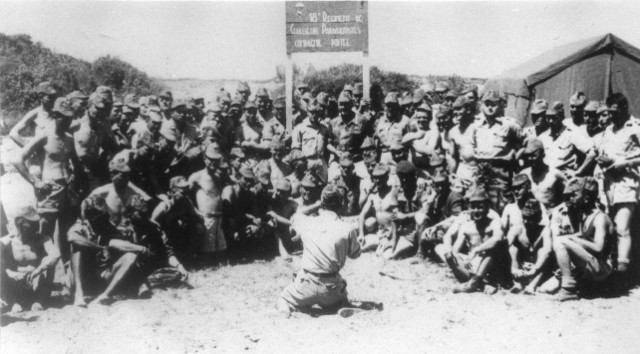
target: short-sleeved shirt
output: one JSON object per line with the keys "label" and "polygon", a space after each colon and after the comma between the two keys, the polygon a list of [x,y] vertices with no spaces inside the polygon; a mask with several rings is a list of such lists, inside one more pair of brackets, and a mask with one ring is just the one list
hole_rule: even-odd
{"label": "short-sleeved shirt", "polygon": [[543,144],[545,151],[545,161],[548,166],[560,170],[576,170],[579,166],[579,154],[588,155],[593,149],[593,144],[589,137],[570,127],[565,127],[561,133],[555,138],[551,136],[551,130],[544,131],[538,138]]}
{"label": "short-sleeved shirt", "polygon": [[395,122],[390,121],[388,117],[386,116],[381,117],[379,120],[375,130],[375,135],[378,136],[383,147],[386,148],[390,147],[394,141],[399,141],[410,129],[410,118],[403,115],[399,121]]}
{"label": "short-sleeved shirt", "polygon": [[[598,143],[598,154],[612,158],[615,162],[619,162],[628,158],[640,157],[640,122],[629,119],[620,130],[614,131],[613,125],[608,126],[602,134]],[[625,168],[627,169],[605,172],[605,189],[608,200],[611,205],[621,203],[637,203],[640,180],[637,169]]]}
{"label": "short-sleeved shirt", "polygon": [[[414,140],[411,145],[412,149],[410,149],[411,153],[410,160],[417,168],[426,169],[430,166],[430,158],[440,150],[442,149],[441,142],[441,136],[437,130],[428,130],[422,138]],[[416,150],[420,148],[420,151]],[[426,151],[428,153],[422,153]]]}
{"label": "short-sleeved shirt", "polygon": [[366,121],[360,115],[356,115],[348,122],[346,122],[339,116],[331,120],[331,127],[334,138],[333,144],[341,150],[348,151],[357,150],[361,146],[365,136]]}
{"label": "short-sleeved shirt", "polygon": [[495,119],[495,123],[491,125],[485,120],[482,124],[477,124],[472,143],[476,154],[482,156],[490,158],[501,157],[505,156],[511,152],[520,148],[524,139],[521,127],[508,118],[503,117]]}
{"label": "short-sleeved shirt", "polygon": [[294,128],[292,136],[292,149],[300,149],[304,156],[308,158],[320,158],[325,154],[327,145],[331,140],[332,136],[330,131],[325,125],[319,124],[314,127],[307,118]]}
{"label": "short-sleeved shirt", "polygon": [[300,264],[302,269],[313,273],[324,274],[338,273],[345,263],[348,256],[352,258],[359,256],[360,252],[360,246],[357,238],[358,230],[358,226],[357,222],[346,222],[333,212],[325,210],[320,210],[317,218],[298,213],[292,217],[292,227],[301,237],[304,249]]}

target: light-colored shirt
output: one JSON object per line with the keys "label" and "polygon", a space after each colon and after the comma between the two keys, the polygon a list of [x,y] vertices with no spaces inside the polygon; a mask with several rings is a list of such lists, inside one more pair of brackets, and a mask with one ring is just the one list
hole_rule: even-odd
{"label": "light-colored shirt", "polygon": [[345,264],[347,257],[356,258],[360,255],[360,246],[357,239],[358,225],[355,221],[350,223],[343,220],[333,212],[321,209],[317,218],[298,213],[292,217],[292,227],[301,237],[303,244],[303,254],[300,263],[302,269],[314,273],[322,274],[337,273]]}
{"label": "light-colored shirt", "polygon": [[593,150],[593,144],[589,137],[579,132],[575,128],[565,127],[563,131],[555,138],[551,136],[551,130],[544,131],[538,138],[543,144],[545,151],[545,163],[549,166],[561,170],[576,170],[578,167],[578,153],[586,155]]}
{"label": "light-colored shirt", "polygon": [[472,142],[475,153],[481,156],[490,158],[501,157],[505,156],[512,151],[519,149],[523,142],[524,138],[521,127],[508,118],[504,117],[495,119],[495,123],[491,125],[486,120],[481,124],[477,124]]}

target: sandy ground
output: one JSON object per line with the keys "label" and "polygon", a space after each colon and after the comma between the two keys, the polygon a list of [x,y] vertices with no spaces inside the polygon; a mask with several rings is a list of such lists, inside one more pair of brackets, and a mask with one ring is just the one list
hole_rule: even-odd
{"label": "sandy ground", "polygon": [[[279,260],[205,270],[192,273],[193,290],[173,289],[155,292],[151,300],[123,300],[108,306],[95,305],[88,308],[65,307],[41,312],[20,314],[19,321],[7,324],[12,319],[4,317],[0,335],[0,347],[3,353],[88,353],[149,352],[172,353],[217,352],[296,352],[327,353],[350,352],[516,352],[597,353],[605,351],[617,353],[638,352],[640,325],[640,293],[637,288],[628,296],[610,299],[581,300],[568,303],[558,303],[550,296],[513,295],[503,290],[494,295],[476,294],[450,294],[455,282],[445,268],[423,260],[407,260],[385,263],[371,254],[365,254],[360,259],[349,261],[342,273],[347,281],[351,300],[383,302],[384,310],[361,313],[349,318],[330,315],[315,317],[298,312],[286,320],[273,309],[277,295],[291,280],[297,265]],[[397,278],[379,275],[381,271]]]}

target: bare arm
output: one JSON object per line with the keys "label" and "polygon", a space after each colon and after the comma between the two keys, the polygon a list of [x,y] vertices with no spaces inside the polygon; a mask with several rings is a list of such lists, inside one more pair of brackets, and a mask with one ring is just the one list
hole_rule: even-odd
{"label": "bare arm", "polygon": [[95,250],[102,250],[106,248],[92,241],[85,237],[77,230],[71,229],[68,234],[68,242],[77,247]]}
{"label": "bare arm", "polygon": [[47,141],[47,137],[44,135],[40,135],[34,139],[30,142],[22,149],[19,161],[15,162],[15,166],[17,170],[30,184],[35,185],[36,181],[34,177],[30,174],[26,166],[26,162],[38,149],[42,148]]}
{"label": "bare arm", "polygon": [[368,197],[363,207],[359,216],[359,234],[360,236],[364,236],[364,227],[366,214],[368,213],[373,204],[373,203],[370,197]]}
{"label": "bare arm", "polygon": [[57,263],[60,258],[60,253],[58,247],[55,246],[49,237],[43,244],[46,255],[42,260],[39,266],[34,270],[33,270],[29,276],[29,279],[31,279],[35,276],[40,274],[44,271],[52,267]]}
{"label": "bare arm", "polygon": [[490,226],[492,230],[492,236],[474,249],[472,252],[477,253],[485,251],[494,249],[503,239],[503,234],[502,227],[501,223],[499,219],[495,219],[491,222]]}
{"label": "bare arm", "polygon": [[119,251],[124,252],[139,253],[139,254],[147,252],[147,248],[143,246],[135,244],[125,240],[115,239],[111,239],[109,242],[109,247]]}
{"label": "bare arm", "polygon": [[20,147],[24,147],[25,143],[23,139],[20,135],[25,128],[34,123],[38,113],[38,107],[37,109],[32,110],[25,115],[11,130],[9,134],[10,138]]}

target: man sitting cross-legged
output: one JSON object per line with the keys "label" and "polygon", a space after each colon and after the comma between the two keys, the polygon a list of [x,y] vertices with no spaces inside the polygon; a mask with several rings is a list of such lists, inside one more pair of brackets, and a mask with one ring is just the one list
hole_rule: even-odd
{"label": "man sitting cross-legged", "polygon": [[[480,290],[483,286],[483,281],[493,266],[496,254],[503,239],[502,225],[499,216],[493,218],[489,211],[489,198],[485,192],[479,189],[471,194],[469,201],[471,220],[467,221],[460,226],[457,238],[453,246],[452,253],[446,259],[448,264],[459,281],[465,283],[453,289],[454,293],[463,292],[471,293]],[[463,249],[467,250],[467,254],[462,253]]]}

